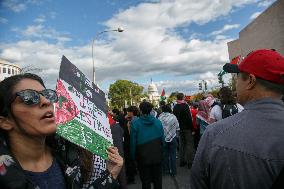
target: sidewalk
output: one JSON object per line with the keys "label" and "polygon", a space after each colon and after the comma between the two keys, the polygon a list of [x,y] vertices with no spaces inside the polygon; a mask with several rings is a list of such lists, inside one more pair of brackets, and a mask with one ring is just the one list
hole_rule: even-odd
{"label": "sidewalk", "polygon": [[[177,166],[177,175],[174,177],[168,176],[170,175],[163,176],[163,189],[190,189],[189,178],[190,180],[190,169],[189,169],[185,167],[181,167]],[[137,184],[134,184],[128,185],[128,189],[142,189],[142,187],[139,176],[138,174],[135,179],[136,183]]]}

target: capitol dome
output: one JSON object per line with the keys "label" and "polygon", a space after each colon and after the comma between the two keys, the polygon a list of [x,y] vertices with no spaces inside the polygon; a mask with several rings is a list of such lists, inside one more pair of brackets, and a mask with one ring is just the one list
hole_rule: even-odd
{"label": "capitol dome", "polygon": [[158,92],[158,90],[156,86],[151,79],[151,82],[148,87],[148,93],[149,99],[153,104],[157,104],[160,98],[160,96]]}
{"label": "capitol dome", "polygon": [[153,83],[151,83],[148,87],[148,93],[149,93],[152,92],[150,93],[158,92],[156,85]]}

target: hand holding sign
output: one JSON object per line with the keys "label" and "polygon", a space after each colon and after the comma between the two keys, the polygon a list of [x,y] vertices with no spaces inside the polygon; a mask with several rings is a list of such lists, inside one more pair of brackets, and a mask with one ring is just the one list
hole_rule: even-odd
{"label": "hand holding sign", "polygon": [[114,179],[116,179],[122,168],[123,164],[123,158],[119,155],[118,150],[116,147],[111,147],[109,148],[108,149],[108,156],[109,160],[107,162],[107,168],[110,173]]}
{"label": "hand holding sign", "polygon": [[57,133],[64,138],[106,159],[108,158],[107,150],[112,144],[112,138],[109,123],[107,117],[105,94],[97,86],[90,82],[80,70],[70,62],[67,58],[63,56],[60,68],[59,77],[57,85],[57,95],[59,96],[59,100],[56,106],[56,122],[58,126]]}

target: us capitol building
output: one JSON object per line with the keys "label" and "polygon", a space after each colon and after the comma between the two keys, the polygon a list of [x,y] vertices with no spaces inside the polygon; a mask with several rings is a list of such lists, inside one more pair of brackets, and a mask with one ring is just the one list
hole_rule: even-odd
{"label": "us capitol building", "polygon": [[156,86],[153,82],[151,78],[151,82],[148,87],[148,91],[149,101],[154,105],[155,105],[159,104],[160,96],[158,92],[158,90]]}

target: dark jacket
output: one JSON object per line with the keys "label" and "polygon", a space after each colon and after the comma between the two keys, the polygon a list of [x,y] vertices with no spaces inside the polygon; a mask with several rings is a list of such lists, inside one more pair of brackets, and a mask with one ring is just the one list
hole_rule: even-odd
{"label": "dark jacket", "polygon": [[181,104],[176,104],[173,109],[173,113],[177,118],[179,123],[180,131],[187,130],[193,130],[193,126],[192,119],[189,106],[185,103],[179,103]]}
{"label": "dark jacket", "polygon": [[114,146],[118,148],[119,154],[123,157],[124,157],[123,146],[123,142],[124,132],[122,128],[119,123],[114,123],[114,124],[110,126],[112,135],[113,142]]}
{"label": "dark jacket", "polygon": [[[121,127],[119,123],[116,122],[110,126],[112,135],[113,141],[114,146],[118,148],[119,153],[124,159],[124,150],[123,146],[124,134],[123,128]],[[127,187],[126,175],[125,170],[125,166],[123,166],[121,170],[119,176],[118,174],[118,179],[120,186],[121,189],[126,189]]]}
{"label": "dark jacket", "polygon": [[130,136],[131,156],[132,158],[137,160],[137,163],[149,165],[150,164],[156,164],[161,163],[162,157],[162,147],[164,139],[164,133],[162,124],[160,120],[151,115],[142,115],[137,119],[133,121],[132,120],[131,127]]}
{"label": "dark jacket", "polygon": [[271,189],[283,189],[284,183],[284,165],[280,173],[275,181],[272,186]]}
{"label": "dark jacket", "polygon": [[[57,136],[53,138],[56,142],[56,148],[52,148],[54,156],[58,162],[62,170],[64,176],[66,187],[68,189],[77,189],[82,188],[83,182],[81,177],[80,168],[80,162],[78,148],[77,146]],[[34,185],[25,175],[23,170],[19,163],[13,156],[8,149],[4,140],[3,137],[0,137],[0,184],[1,188],[10,189],[39,189],[39,187]],[[95,180],[92,186],[97,189],[112,189],[117,187],[118,185],[117,181],[112,179],[107,170],[99,179]]]}
{"label": "dark jacket", "polygon": [[191,171],[191,189],[270,189],[273,183],[276,179],[284,165],[284,105],[282,101],[268,98],[252,101],[246,104],[242,112],[221,120],[207,127],[199,143],[198,148]]}

